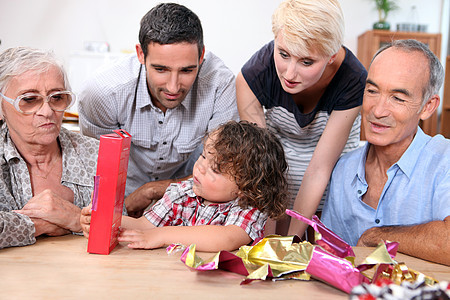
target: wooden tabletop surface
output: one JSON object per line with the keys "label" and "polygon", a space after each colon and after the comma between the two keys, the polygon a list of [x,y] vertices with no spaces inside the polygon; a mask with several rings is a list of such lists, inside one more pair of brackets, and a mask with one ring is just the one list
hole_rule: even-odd
{"label": "wooden tabletop surface", "polygon": [[[244,276],[219,270],[203,272],[191,271],[180,261],[181,252],[167,255],[165,249],[147,250],[131,250],[124,244],[120,244],[108,255],[87,254],[87,239],[81,236],[67,235],[60,237],[40,237],[35,245],[0,249],[0,299],[113,299],[122,298],[131,299],[135,297],[157,299],[301,299],[348,299],[348,295],[337,289],[319,281],[258,281],[245,285],[239,285]],[[398,253],[396,258],[397,262],[405,262],[408,267],[439,280],[450,280],[450,267],[428,262]],[[354,247],[358,264],[374,249]],[[199,253],[203,259],[211,257],[213,253]]]}

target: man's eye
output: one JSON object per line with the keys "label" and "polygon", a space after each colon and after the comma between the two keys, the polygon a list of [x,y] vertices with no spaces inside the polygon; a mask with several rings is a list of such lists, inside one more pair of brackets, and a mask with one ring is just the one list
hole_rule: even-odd
{"label": "man's eye", "polygon": [[397,102],[398,102],[402,103],[406,101],[406,100],[403,99],[396,96],[393,96],[394,100]]}
{"label": "man's eye", "polygon": [[309,66],[313,65],[314,62],[309,60],[305,60],[301,62],[303,63],[302,64],[306,66]]}
{"label": "man's eye", "polygon": [[193,70],[191,69],[184,69],[183,68],[182,73],[184,73],[188,74],[193,72]]}

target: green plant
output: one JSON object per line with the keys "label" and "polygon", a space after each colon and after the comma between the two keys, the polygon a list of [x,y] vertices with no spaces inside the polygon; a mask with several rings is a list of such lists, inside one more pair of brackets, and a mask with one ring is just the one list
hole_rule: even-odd
{"label": "green plant", "polygon": [[379,21],[381,22],[385,22],[389,12],[396,10],[399,8],[396,3],[395,0],[374,0],[379,16]]}

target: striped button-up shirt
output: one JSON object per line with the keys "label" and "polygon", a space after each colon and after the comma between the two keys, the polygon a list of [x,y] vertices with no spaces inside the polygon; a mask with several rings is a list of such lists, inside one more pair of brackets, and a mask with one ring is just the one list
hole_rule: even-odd
{"label": "striped button-up shirt", "polygon": [[181,178],[191,174],[194,163],[201,153],[202,139],[206,132],[231,119],[238,119],[235,90],[234,75],[223,63],[220,59],[211,53],[207,52],[196,79],[191,89],[184,100],[178,107],[168,110],[164,113],[158,108],[153,105],[148,91],[145,67],[140,64],[136,55],[132,55],[96,75],[87,81],[80,95],[79,111],[80,115],[80,126],[83,134],[97,138],[119,128],[124,129],[132,135],[132,141],[127,178],[126,196],[147,182],[172,178]]}

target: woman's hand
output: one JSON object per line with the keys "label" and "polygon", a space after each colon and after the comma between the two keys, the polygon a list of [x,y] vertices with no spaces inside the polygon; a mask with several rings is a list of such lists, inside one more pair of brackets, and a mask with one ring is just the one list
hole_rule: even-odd
{"label": "woman's hand", "polygon": [[30,199],[26,205],[20,210],[14,211],[28,216],[31,218],[36,218],[41,219],[73,232],[81,232],[82,230],[80,223],[80,215],[81,209],[68,201],[63,199],[51,190],[47,189]]}
{"label": "woman's hand", "polygon": [[34,224],[35,230],[35,237],[45,234],[49,236],[58,236],[65,235],[70,233],[70,231],[42,219],[36,218],[30,218]]}

